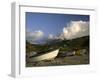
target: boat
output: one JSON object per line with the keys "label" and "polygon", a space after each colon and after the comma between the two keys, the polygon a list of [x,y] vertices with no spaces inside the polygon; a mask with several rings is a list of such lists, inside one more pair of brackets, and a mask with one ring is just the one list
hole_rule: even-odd
{"label": "boat", "polygon": [[52,51],[39,55],[35,56],[34,56],[30,58],[29,59],[30,62],[40,61],[45,60],[49,60],[53,59],[58,55],[59,49],[57,49]]}

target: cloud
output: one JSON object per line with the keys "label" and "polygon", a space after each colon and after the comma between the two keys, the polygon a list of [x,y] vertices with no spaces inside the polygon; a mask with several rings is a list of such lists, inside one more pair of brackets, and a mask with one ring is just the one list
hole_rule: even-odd
{"label": "cloud", "polygon": [[27,28],[26,35],[26,40],[27,40],[32,43],[34,43],[39,40],[43,41],[44,39],[44,41],[49,40],[57,39],[55,40],[59,39],[64,40],[65,39],[69,40],[67,39],[72,39],[85,36],[89,35],[89,22],[87,21],[71,21],[68,25],[62,28],[62,31],[59,35],[49,34],[48,37],[46,37],[43,31],[39,30],[33,31],[35,32],[28,31],[28,30]]}
{"label": "cloud", "polygon": [[51,34],[49,34],[48,37],[48,39],[54,39],[54,36]]}
{"label": "cloud", "polygon": [[33,42],[42,38],[43,38],[44,34],[43,31],[39,30],[33,32],[27,31],[26,34],[26,38],[29,42],[33,43]]}
{"label": "cloud", "polygon": [[56,36],[55,34],[55,36],[51,34],[49,34],[48,39],[51,40],[55,39],[59,39],[59,36]]}
{"label": "cloud", "polygon": [[72,39],[80,37],[89,35],[89,22],[87,21],[71,21],[68,26],[64,27],[63,30],[63,31],[59,37],[59,39],[63,39],[61,40],[66,39]]}

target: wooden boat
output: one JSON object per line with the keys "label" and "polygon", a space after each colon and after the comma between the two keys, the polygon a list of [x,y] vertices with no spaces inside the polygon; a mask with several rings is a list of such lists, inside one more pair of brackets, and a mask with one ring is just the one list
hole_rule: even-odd
{"label": "wooden boat", "polygon": [[30,58],[29,59],[30,62],[39,61],[45,60],[49,60],[53,59],[58,55],[59,49],[56,49],[56,50],[45,53],[40,55],[34,56]]}

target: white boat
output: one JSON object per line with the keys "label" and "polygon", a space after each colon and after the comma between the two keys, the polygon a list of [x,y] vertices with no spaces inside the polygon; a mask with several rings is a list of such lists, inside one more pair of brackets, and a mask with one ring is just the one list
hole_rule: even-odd
{"label": "white boat", "polygon": [[59,49],[56,49],[56,50],[42,54],[34,57],[29,58],[30,63],[31,62],[44,60],[49,60],[53,59],[58,55]]}

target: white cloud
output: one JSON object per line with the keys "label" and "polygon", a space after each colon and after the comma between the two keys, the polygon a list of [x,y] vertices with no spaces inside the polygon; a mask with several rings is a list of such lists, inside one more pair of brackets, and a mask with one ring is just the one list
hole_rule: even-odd
{"label": "white cloud", "polygon": [[36,31],[32,32],[28,31],[26,33],[26,38],[29,42],[33,43],[33,42],[42,38],[43,38],[44,34],[41,30]]}
{"label": "white cloud", "polygon": [[52,39],[50,40],[57,39],[62,39],[60,40],[68,39],[72,39],[85,36],[89,35],[89,22],[87,21],[71,21],[67,26],[62,29],[62,33],[60,35],[56,36],[52,34],[49,34],[47,38],[43,38],[46,36],[44,36],[44,32],[40,30],[34,31],[35,32],[27,31],[26,34],[26,38],[29,42],[33,43],[38,40],[41,39],[45,40],[46,39],[50,39],[48,40]]}
{"label": "white cloud", "polygon": [[51,34],[49,34],[48,39],[54,39],[54,36]]}
{"label": "white cloud", "polygon": [[71,21],[69,25],[69,26],[64,27],[63,30],[63,31],[59,37],[59,39],[71,39],[75,38],[89,35],[89,22],[85,21]]}
{"label": "white cloud", "polygon": [[55,36],[51,34],[49,34],[48,39],[52,39],[51,40],[55,39],[59,39],[59,37],[57,36]]}

